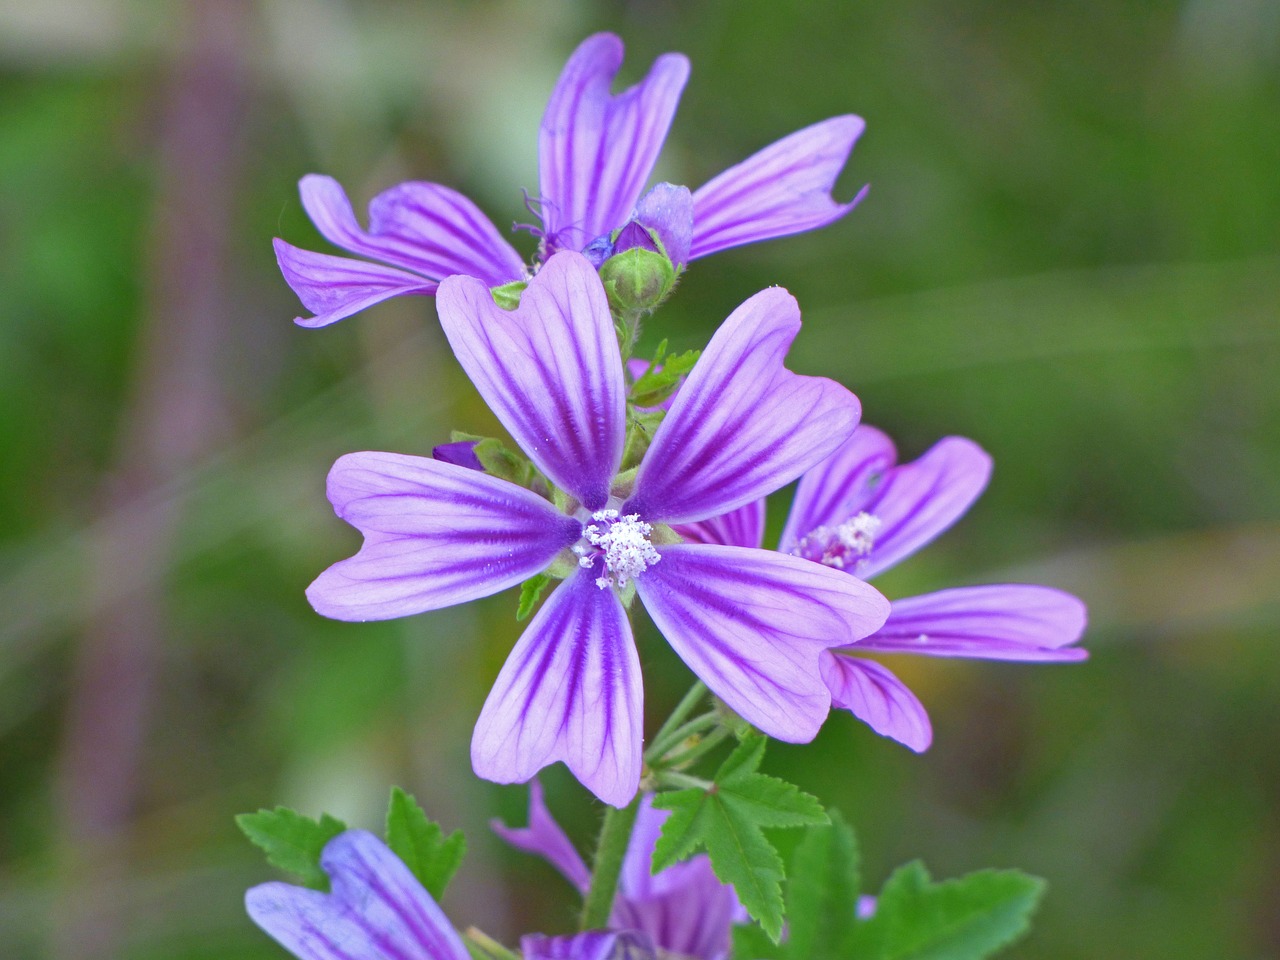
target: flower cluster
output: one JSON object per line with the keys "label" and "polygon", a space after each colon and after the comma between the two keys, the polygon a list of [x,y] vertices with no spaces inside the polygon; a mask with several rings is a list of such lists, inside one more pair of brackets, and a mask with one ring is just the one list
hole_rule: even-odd
{"label": "flower cluster", "polygon": [[[992,460],[970,439],[947,437],[914,462],[900,465],[889,437],[862,424],[859,400],[838,382],[791,372],[783,363],[802,325],[797,301],[780,286],[762,290],[733,310],[702,351],[646,364],[631,358],[640,319],[660,304],[690,261],[726,248],[826,226],[857,205],[834,201],[830,191],[864,125],[854,115],[831,118],[793,133],[697,188],[648,183],[689,72],[684,56],[664,54],[638,84],[615,95],[610,88],[623,60],[620,40],[601,33],[573,53],[551,95],[539,133],[538,251],[528,263],[469,199],[438,183],[404,182],[373,199],[366,230],[335,180],[314,174],[301,180],[302,204],[324,237],[356,258],[308,252],[276,240],[281,271],[313,316],[296,322],[318,328],[401,294],[434,295],[443,331],[457,360],[518,450],[491,439],[443,443],[430,458],[383,452],[346,454],[328,474],[328,495],[338,516],[364,535],[360,551],[325,570],[306,591],[318,613],[346,621],[380,620],[437,610],[521,586],[521,617],[551,588],[508,656],[479,714],[470,749],[475,773],[497,783],[522,783],[560,761],[632,831],[608,840],[608,813],[596,867],[615,854],[595,929],[567,937],[526,936],[520,947],[528,960],[648,960],[666,956],[724,960],[733,924],[754,916],[776,942],[783,932],[779,858],[759,828],[828,824],[817,800],[758,771],[766,736],[799,744],[813,740],[834,704],[918,752],[933,739],[928,715],[909,689],[870,653],[1033,661],[1077,661],[1086,612],[1078,599],[1048,587],[1019,584],[961,587],[889,602],[868,581],[950,528],[986,487]],[[252,919],[303,960],[465,959],[469,951],[413,871],[372,834],[348,830],[328,841],[319,863],[332,882],[328,894],[272,882],[249,891]],[[645,749],[643,683],[630,615],[636,601],[700,682]],[[548,859],[591,902],[598,881],[548,812],[534,782],[527,828],[494,827],[509,843]],[[777,549],[764,549],[765,497],[800,480]],[[742,741],[711,782],[690,775],[691,768],[729,736]],[[475,955],[515,958],[508,950],[475,941]],[[688,719],[707,690],[716,698],[710,712]],[[747,875],[750,894],[722,881]]]}

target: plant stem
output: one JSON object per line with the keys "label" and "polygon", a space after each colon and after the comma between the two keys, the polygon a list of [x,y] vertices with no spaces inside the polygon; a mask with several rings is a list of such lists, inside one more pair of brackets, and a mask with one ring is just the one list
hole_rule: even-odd
{"label": "plant stem", "polygon": [[624,856],[634,827],[641,795],[637,793],[636,797],[624,808],[609,807],[604,818],[594,859],[591,882],[584,901],[579,930],[603,929],[608,925]]}
{"label": "plant stem", "polygon": [[656,738],[644,755],[644,761],[652,766],[662,763],[667,752],[676,747],[688,738],[716,725],[720,721],[716,712],[708,712]]}
{"label": "plant stem", "polygon": [[731,735],[731,731],[726,728],[722,727],[711,732],[697,744],[682,752],[664,758],[664,765],[674,768],[689,764],[709,752]]}
{"label": "plant stem", "polygon": [[654,746],[676,727],[683,722],[707,693],[707,688],[701,680],[695,682],[654,736],[653,742]]}

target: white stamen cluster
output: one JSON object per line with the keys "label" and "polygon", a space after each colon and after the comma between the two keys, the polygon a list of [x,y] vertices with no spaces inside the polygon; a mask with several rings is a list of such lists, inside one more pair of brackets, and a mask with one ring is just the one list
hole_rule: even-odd
{"label": "white stamen cluster", "polygon": [[841,570],[855,566],[870,554],[874,546],[874,539],[882,524],[880,518],[865,512],[860,512],[837,526],[820,526],[801,539],[791,553]]}
{"label": "white stamen cluster", "polygon": [[592,514],[592,522],[583,528],[585,542],[580,541],[573,549],[579,557],[579,565],[584,568],[590,568],[602,551],[607,573],[594,581],[601,590],[614,585],[624,588],[643,571],[660,560],[661,556],[648,539],[652,531],[651,525],[641,520],[638,514],[623,516],[615,509],[601,509]]}

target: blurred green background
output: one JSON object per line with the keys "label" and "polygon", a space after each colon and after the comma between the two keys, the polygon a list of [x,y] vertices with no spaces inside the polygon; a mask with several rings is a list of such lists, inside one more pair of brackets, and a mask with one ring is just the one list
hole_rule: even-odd
{"label": "blurred green background", "polygon": [[[471,853],[444,905],[457,924],[480,923],[497,936],[568,930],[577,903],[546,867],[502,848],[485,826],[492,815],[522,822],[525,791],[476,781],[467,762],[470,728],[516,631],[514,595],[390,624],[350,625],[319,619],[302,597],[310,578],[359,543],[325,503],[323,478],[334,457],[357,448],[425,453],[454,427],[483,432],[494,425],[449,355],[427,298],[396,301],[319,332],[292,326],[300,307],[275,270],[270,237],[327,250],[299,208],[295,182],[310,170],[338,176],[358,205],[402,178],[434,179],[466,191],[501,225],[525,218],[519,188],[536,189],[536,124],[563,59],[588,32],[616,29],[628,43],[627,84],[667,49],[688,53],[694,69],[659,175],[694,185],[789,131],[836,113],[859,112],[869,124],[836,193],[873,185],[865,204],[833,228],[699,261],[645,336],[696,348],[739,301],[768,284],[786,285],[806,312],[791,368],[841,378],[910,459],[946,433],[975,437],[998,464],[989,492],[956,530],[878,584],[890,597],[957,584],[1021,578],[1077,591],[1092,607],[1087,664],[1044,667],[935,661],[894,664],[932,710],[936,744],[921,758],[838,715],[811,747],[774,747],[767,764],[842,810],[860,830],[869,879],[920,855],[940,877],[990,865],[1023,867],[1052,881],[1036,930],[1008,957],[1250,960],[1280,955],[1280,10],[1274,0],[878,3],[664,0],[579,4],[306,0],[0,0],[0,954],[9,959],[247,960],[285,955],[243,917],[242,890],[274,874],[233,827],[232,814],[282,802],[375,827],[390,783],[404,784],[444,825],[467,829]],[[652,725],[687,687],[689,675],[647,624],[639,636]],[[601,812],[559,767],[545,776],[553,808],[585,844]]]}

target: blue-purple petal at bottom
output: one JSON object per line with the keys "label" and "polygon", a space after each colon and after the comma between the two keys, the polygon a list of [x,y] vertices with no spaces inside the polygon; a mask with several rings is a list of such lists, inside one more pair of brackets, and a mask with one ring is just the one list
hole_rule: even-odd
{"label": "blue-purple petal at bottom", "polygon": [[252,920],[300,960],[469,960],[468,953],[458,935],[435,902],[401,860],[374,835],[354,829],[341,834],[327,843],[320,864],[331,879],[332,893],[326,894],[281,882],[266,883],[248,890],[245,906]]}
{"label": "blue-purple petal at bottom", "polygon": [[605,802],[621,808],[631,801],[638,788],[643,748],[642,686],[639,661],[626,612],[612,588],[599,589],[591,569],[580,569],[556,588],[521,636],[504,665],[483,707],[472,740],[472,765],[478,776],[500,783],[524,782],[548,764],[562,760],[585,787]]}
{"label": "blue-purple petal at bottom", "polygon": [[687,543],[661,547],[661,559],[635,580],[640,598],[659,629],[693,672],[734,711],[772,737],[791,742],[807,742],[815,736],[827,714],[831,696],[819,673],[819,656],[831,646],[855,642],[881,626],[890,604],[872,587],[844,573],[800,558],[747,548]]}
{"label": "blue-purple petal at bottom", "polygon": [[539,934],[525,936],[521,940],[522,960],[656,960],[656,953],[651,943],[641,933],[634,931],[591,931],[573,935],[550,937]]}
{"label": "blue-purple petal at bottom", "polygon": [[491,821],[491,828],[506,842],[519,849],[543,858],[558,870],[570,883],[585,892],[590,884],[590,872],[569,839],[551,815],[545,804],[541,784],[535,780],[530,783],[528,826],[523,828],[512,828],[496,820]]}
{"label": "blue-purple petal at bottom", "polygon": [[1087,650],[1072,646],[1082,635],[1087,619],[1085,604],[1070,594],[1049,587],[1021,584],[1005,584],[951,589],[893,601],[890,615],[883,628],[857,644],[853,652],[906,653],[929,656],[1019,661],[1066,662],[1087,659]]}
{"label": "blue-purple petal at bottom", "polygon": [[833,706],[849,710],[879,734],[897,740],[917,752],[924,752],[932,742],[932,728],[926,711],[918,699],[894,674],[882,665],[873,661],[828,652],[821,659],[822,676],[830,690]]}

